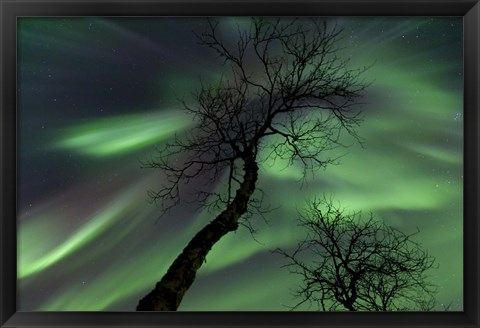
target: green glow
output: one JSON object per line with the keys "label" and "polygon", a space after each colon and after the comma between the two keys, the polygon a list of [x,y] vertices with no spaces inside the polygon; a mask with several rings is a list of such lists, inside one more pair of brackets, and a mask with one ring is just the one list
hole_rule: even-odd
{"label": "green glow", "polygon": [[[124,245],[127,249],[125,253],[114,257],[110,266],[107,270],[96,273],[94,279],[87,279],[85,286],[80,282],[76,285],[58,294],[54,295],[41,306],[41,311],[57,311],[67,309],[74,311],[97,311],[108,310],[109,306],[132,295],[140,295],[154,287],[154,282],[158,280],[165,272],[178,253],[192,237],[190,233],[183,231],[176,231],[175,237],[166,245],[161,238],[140,253],[136,249],[144,240],[137,240],[138,245]],[[161,227],[153,226],[151,222],[146,222],[155,212],[153,208],[148,208],[135,217],[135,221],[128,227],[123,227],[131,236],[136,230],[136,235],[144,237],[149,235],[154,228],[161,232]],[[121,235],[118,239],[116,234],[114,239],[117,243],[121,241]],[[132,310],[137,302],[133,302],[131,306]],[[142,279],[132,279],[132,277],[142,277]],[[109,256],[106,248],[105,256]],[[108,234],[113,235],[112,230]],[[142,265],[136,265],[141,261]],[[111,271],[116,272],[113,276]]]}
{"label": "green glow", "polygon": [[[181,311],[213,311],[231,311],[233,308],[236,311],[260,311],[287,311],[286,305],[291,304],[291,298],[288,293],[288,288],[292,286],[297,282],[297,278],[293,275],[289,274],[287,270],[279,270],[280,262],[274,263],[268,260],[276,257],[269,252],[263,252],[255,259],[259,262],[254,263],[250,263],[250,269],[247,274],[235,276],[235,284],[232,284],[229,278],[237,270],[242,270],[242,266],[237,266],[232,268],[228,271],[218,271],[208,276],[198,277],[196,281],[195,292],[185,296],[185,297],[179,309]],[[211,284],[215,284],[216,296],[211,294]],[[269,265],[262,265],[262,259],[264,263]]]}
{"label": "green glow", "polygon": [[[111,269],[118,273],[113,277],[109,271],[96,276],[95,280],[86,282],[87,286],[83,286],[81,282],[58,295],[56,295],[42,305],[41,311],[58,311],[67,308],[77,311],[101,311],[106,309],[113,303],[143,289],[152,284],[151,281],[155,281],[163,272],[158,270],[158,265],[162,263],[166,270],[165,263],[170,263],[173,258],[166,258],[152,249],[136,259],[144,261],[145,266],[142,266],[141,271],[135,269],[132,263],[115,263]],[[139,279],[131,280],[132,276],[141,276],[145,279]],[[133,309],[135,304],[131,304]]]}
{"label": "green glow", "polygon": [[155,143],[170,137],[181,129],[184,129],[191,125],[191,120],[186,120],[182,112],[163,112],[152,114],[138,114],[124,115],[110,118],[102,119],[92,123],[87,123],[68,128],[62,139],[57,145],[58,148],[68,149],[72,149],[86,155],[95,156],[108,156],[135,150]]}
{"label": "green glow", "polygon": [[[278,218],[275,223],[275,233],[269,233],[269,227],[256,224],[256,226],[262,232],[257,235],[252,236],[246,229],[242,229],[234,234],[227,235],[217,244],[213,248],[208,255],[205,263],[199,272],[200,275],[208,274],[241,263],[259,253],[264,252],[280,247],[290,246],[299,236],[291,226],[292,221],[291,218],[286,217],[282,219]],[[257,240],[252,239],[255,237]]]}
{"label": "green glow", "polygon": [[[45,254],[32,259],[32,254],[38,246],[36,242],[35,233],[32,237],[32,228],[22,228],[19,231],[19,260],[17,274],[17,278],[20,279],[36,273],[58,262],[93,240],[110,227],[119,215],[124,215],[132,205],[131,198],[142,190],[138,188],[131,188],[116,198],[102,209],[90,219],[72,235],[66,238]],[[51,227],[56,227],[52,223]]]}

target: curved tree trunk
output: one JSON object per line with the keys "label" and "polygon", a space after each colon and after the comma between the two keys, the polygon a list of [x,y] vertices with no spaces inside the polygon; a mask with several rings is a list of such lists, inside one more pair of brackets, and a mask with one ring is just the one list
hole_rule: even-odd
{"label": "curved tree trunk", "polygon": [[197,233],[172,264],[161,280],[150,293],[141,299],[136,309],[138,311],[176,311],[185,293],[194,281],[197,271],[204,262],[207,255],[213,245],[229,232],[234,231],[238,228],[238,220],[245,213],[247,209],[248,202],[255,189],[255,185],[257,180],[258,167],[253,156],[245,159],[244,170],[244,178],[234,198],[224,211],[217,216],[214,220]]}

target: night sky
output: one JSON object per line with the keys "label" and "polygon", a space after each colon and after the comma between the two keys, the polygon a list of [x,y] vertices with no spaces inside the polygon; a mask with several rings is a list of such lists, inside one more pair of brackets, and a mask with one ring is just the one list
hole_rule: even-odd
{"label": "night sky", "polygon": [[[133,311],[139,300],[152,289],[174,259],[197,231],[214,217],[184,204],[161,218],[159,208],[149,202],[147,191],[158,189],[162,184],[160,171],[141,168],[141,161],[155,154],[155,147],[192,127],[192,119],[183,113],[178,99],[188,100],[201,80],[216,80],[225,68],[210,49],[199,46],[192,31],[204,31],[205,18],[18,18],[18,310],[25,311]],[[297,227],[297,211],[310,198],[328,192],[347,209],[370,213],[407,233],[421,229],[415,237],[437,260],[438,268],[429,272],[431,281],[439,286],[438,305],[452,303],[451,310],[463,310],[463,23],[461,17],[340,17],[329,19],[344,28],[342,56],[351,58],[351,68],[373,65],[363,76],[371,83],[360,106],[365,119],[358,132],[365,142],[365,149],[354,143],[338,165],[328,167],[303,186],[298,181],[303,170],[278,161],[261,163],[259,185],[266,193],[265,202],[276,209],[268,215],[269,224],[257,219],[255,241],[245,227],[227,236],[214,247],[178,310],[186,311],[286,310],[296,303],[291,294],[299,280],[282,267],[286,259],[269,251],[279,246],[287,250],[304,236],[304,231]],[[234,39],[237,24],[245,25],[245,19],[221,18],[222,36]]]}

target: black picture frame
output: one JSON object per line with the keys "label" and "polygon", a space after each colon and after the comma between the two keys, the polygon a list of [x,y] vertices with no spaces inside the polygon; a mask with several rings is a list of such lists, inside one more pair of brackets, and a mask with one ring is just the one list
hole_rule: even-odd
{"label": "black picture frame", "polygon": [[[480,320],[479,309],[479,257],[480,243],[478,202],[480,121],[478,113],[479,107],[479,57],[480,5],[477,0],[372,1],[352,0],[348,1],[294,0],[267,1],[211,0],[186,0],[144,1],[126,0],[110,1],[0,0],[1,42],[0,50],[1,68],[1,114],[0,207],[1,211],[0,230],[1,238],[0,249],[1,259],[0,282],[0,327],[183,327],[187,326],[224,327],[299,327],[303,326],[320,327],[479,327]],[[408,16],[464,16],[464,54],[465,75],[464,101],[465,107],[464,158],[464,312],[353,313],[279,312],[178,312],[159,313],[113,312],[16,312],[16,18],[20,16],[158,16],[168,16],[269,15],[273,16],[358,15]]]}

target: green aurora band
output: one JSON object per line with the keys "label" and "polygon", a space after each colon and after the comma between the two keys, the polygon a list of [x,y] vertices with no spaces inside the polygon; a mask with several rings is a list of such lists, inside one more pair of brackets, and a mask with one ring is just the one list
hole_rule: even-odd
{"label": "green aurora band", "polygon": [[190,123],[185,117],[182,112],[174,111],[169,113],[139,114],[125,115],[117,117],[106,118],[99,121],[82,124],[69,129],[58,145],[58,148],[70,149],[94,156],[107,156],[130,151],[157,143],[160,141],[172,136],[176,131],[186,128]]}

